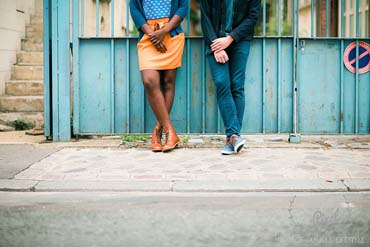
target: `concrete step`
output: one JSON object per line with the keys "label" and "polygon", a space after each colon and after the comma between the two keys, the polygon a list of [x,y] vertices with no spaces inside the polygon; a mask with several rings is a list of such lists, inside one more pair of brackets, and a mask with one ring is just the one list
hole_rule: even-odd
{"label": "concrete step", "polygon": [[9,122],[12,122],[16,120],[23,120],[23,121],[32,123],[36,126],[39,127],[43,126],[44,122],[44,117],[43,112],[0,112],[0,123],[1,121],[4,125],[5,124]]}
{"label": "concrete step", "polygon": [[34,43],[28,40],[22,40],[21,50],[22,49],[24,51],[37,51],[42,52],[43,50],[43,43]]}
{"label": "concrete step", "polygon": [[30,25],[42,25],[43,23],[43,16],[41,15],[31,15],[30,20]]}
{"label": "concrete step", "polygon": [[42,15],[43,11],[43,0],[35,0],[35,13],[38,15]]}
{"label": "concrete step", "polygon": [[17,53],[17,63],[26,64],[36,64],[43,65],[43,52],[28,52],[22,51]]}
{"label": "concrete step", "polygon": [[43,33],[43,25],[39,24],[40,25],[27,25],[26,28],[26,33],[31,32],[39,32]]}
{"label": "concrete step", "polygon": [[27,95],[34,96],[43,96],[43,81],[41,80],[36,81],[18,80],[15,80],[11,81],[7,81],[5,85],[5,93],[6,95],[19,96],[29,96]]}
{"label": "concrete step", "polygon": [[25,36],[26,38],[37,39],[42,39],[43,37],[43,32],[39,31],[30,31],[28,32],[27,32]]}
{"label": "concrete step", "polygon": [[14,71],[12,75],[12,80],[43,80],[43,66],[31,65],[14,65]]}
{"label": "concrete step", "polygon": [[28,43],[34,43],[35,45],[35,43],[39,44],[43,44],[43,37],[41,36],[33,36],[31,37],[26,37],[21,39],[21,41],[25,42],[28,41],[30,42]]}
{"label": "concrete step", "polygon": [[43,110],[43,96],[14,96],[2,95],[4,96],[0,96],[0,112],[42,112]]}

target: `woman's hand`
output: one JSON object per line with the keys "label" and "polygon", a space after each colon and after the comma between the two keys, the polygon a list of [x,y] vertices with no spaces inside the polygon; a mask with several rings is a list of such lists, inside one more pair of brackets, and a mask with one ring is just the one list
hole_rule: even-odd
{"label": "woman's hand", "polygon": [[226,63],[229,59],[228,55],[227,54],[224,50],[222,50],[218,52],[214,52],[214,55],[215,59],[218,63],[222,63],[222,64]]}
{"label": "woman's hand", "polygon": [[162,27],[162,29],[156,28],[157,30],[154,31],[150,34],[149,35],[151,43],[156,47],[156,49],[162,53],[164,53],[168,50],[167,49],[163,42],[164,38],[167,33]]}
{"label": "woman's hand", "polygon": [[226,48],[230,46],[230,44],[235,40],[230,36],[226,36],[228,37],[219,38],[214,40],[211,45],[211,50],[214,52],[219,52],[226,49]]}
{"label": "woman's hand", "polygon": [[164,29],[160,29],[155,31],[149,35],[150,37],[151,42],[154,44],[158,43],[163,41],[165,36],[167,33]]}
{"label": "woman's hand", "polygon": [[159,43],[155,44],[153,44],[158,51],[162,53],[164,53],[168,50],[167,49],[163,42],[161,40]]}

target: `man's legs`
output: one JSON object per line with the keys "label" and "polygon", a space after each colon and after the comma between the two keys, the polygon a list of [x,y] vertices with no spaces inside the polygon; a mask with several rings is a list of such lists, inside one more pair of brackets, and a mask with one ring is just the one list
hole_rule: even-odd
{"label": "man's legs", "polygon": [[222,117],[226,133],[227,138],[229,138],[233,135],[240,135],[240,125],[237,114],[237,110],[235,104],[231,91],[231,87],[229,71],[229,63],[222,64],[217,62],[212,54],[207,55],[210,66],[214,83],[216,88],[217,94],[217,99],[219,107],[220,112]]}
{"label": "man's legs", "polygon": [[243,118],[245,106],[245,95],[244,88],[245,80],[246,66],[249,54],[250,48],[250,41],[241,41],[229,48],[229,59],[230,57],[229,63],[231,87],[231,92],[234,100],[238,118],[241,127],[242,125]]}

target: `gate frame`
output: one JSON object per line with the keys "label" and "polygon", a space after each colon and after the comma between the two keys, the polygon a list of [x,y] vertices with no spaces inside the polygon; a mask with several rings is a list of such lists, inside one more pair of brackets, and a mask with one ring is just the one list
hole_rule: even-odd
{"label": "gate frame", "polygon": [[[44,34],[44,123],[45,135],[48,139],[52,137],[52,141],[70,141],[72,132],[71,127],[72,122],[71,117],[70,68],[70,19],[71,15],[70,10],[70,5],[79,7],[72,9],[72,15],[74,20],[79,20],[72,23],[74,51],[73,62],[73,97],[79,97],[79,69],[80,65],[79,54],[79,33],[80,29],[79,16],[80,2],[79,0],[43,0],[44,4],[44,14],[43,18]],[[299,105],[298,86],[299,76],[299,54],[298,49],[302,48],[301,41],[321,38],[313,35],[313,11],[311,11],[311,37],[299,37],[299,0],[293,0],[293,76],[293,88],[292,131],[289,135],[289,142],[298,143],[301,141],[301,135],[298,133],[299,129]],[[74,99],[73,106],[73,131],[78,137],[79,131],[79,102]],[[358,83],[359,79],[358,70],[358,63],[356,63],[356,68],[355,81],[356,85],[355,98],[356,114],[354,134],[358,134],[358,108],[359,104],[358,99]],[[266,43],[266,0],[262,0],[263,8],[263,51],[265,51]],[[359,50],[358,46],[359,38],[359,20],[358,11],[356,11],[356,37],[350,37],[356,40],[356,57],[358,57]],[[343,42],[346,38],[343,35],[343,8],[341,8],[341,36],[334,38],[341,41],[341,52],[343,52]],[[341,68],[341,88],[343,85],[343,68]],[[112,39],[111,48],[113,51],[115,44],[114,39]],[[114,83],[114,67],[112,73],[111,83]],[[326,38],[328,38],[328,20],[326,26]],[[278,26],[279,38],[281,33],[281,26],[280,23]],[[343,124],[341,121],[340,134],[343,134]],[[281,40],[278,40],[278,49],[281,49]],[[356,0],[356,8],[358,9],[360,0]],[[263,68],[265,68],[266,59],[264,56],[263,61]],[[263,75],[263,86],[265,89],[265,78]],[[328,0],[326,0],[326,7],[328,12]],[[114,25],[112,25],[112,36],[114,33]],[[341,7],[344,3],[344,0],[340,0]],[[311,1],[312,9],[315,1]],[[112,5],[112,14],[114,10],[114,5]],[[278,112],[280,112],[280,105],[278,105]],[[281,123],[278,121],[278,130]],[[113,23],[114,13],[111,17]],[[112,116],[114,124],[114,113]],[[100,0],[97,0],[97,7]],[[264,112],[261,117],[264,119]],[[279,5],[281,0],[278,0]]]}
{"label": "gate frame", "polygon": [[70,104],[71,100],[70,95],[70,41],[69,43],[70,31],[69,23],[70,17],[70,2],[63,0],[43,0],[43,6],[44,14],[43,18],[44,36],[44,121],[45,135],[49,140],[52,136],[52,141],[71,141],[71,113]]}

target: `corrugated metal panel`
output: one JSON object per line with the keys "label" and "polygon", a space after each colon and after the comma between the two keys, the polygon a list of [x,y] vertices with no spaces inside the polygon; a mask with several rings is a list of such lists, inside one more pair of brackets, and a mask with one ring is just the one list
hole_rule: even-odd
{"label": "corrugated metal panel", "polygon": [[[79,134],[141,133],[150,132],[155,122],[155,118],[145,97],[138,66],[136,43],[137,39],[129,39],[129,49],[126,49],[127,43],[125,39],[116,39],[114,54],[114,107],[111,103],[111,43],[111,39],[80,39],[80,62],[79,98],[73,99],[79,102],[80,109],[79,124]],[[246,73],[246,109],[242,132],[250,133],[262,133],[262,115],[265,114],[265,132],[270,133],[276,133],[279,120],[281,124],[281,132],[292,132],[292,39],[282,39],[282,47],[280,71],[281,75],[281,96],[278,95],[277,39],[267,39],[266,44],[266,51],[269,55],[266,59],[266,88],[264,93],[262,89],[262,39],[256,39],[252,42],[251,51]],[[204,45],[202,39],[196,38],[188,38],[184,55],[190,48],[189,57],[183,56],[183,66],[178,72],[176,86],[176,96],[171,117],[178,132],[183,133],[222,133],[224,129],[218,124],[220,121],[216,101],[215,90],[209,69],[204,58]],[[281,104],[281,115],[278,114],[278,104]],[[126,109],[126,102],[130,102],[128,113]],[[112,126],[112,112],[114,116],[114,130]]]}

